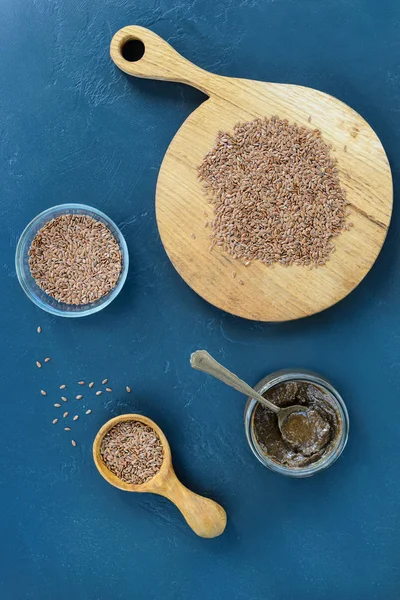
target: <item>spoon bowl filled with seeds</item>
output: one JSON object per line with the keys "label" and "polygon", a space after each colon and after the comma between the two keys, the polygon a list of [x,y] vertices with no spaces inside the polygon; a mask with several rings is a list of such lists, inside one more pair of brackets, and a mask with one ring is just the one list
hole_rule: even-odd
{"label": "spoon bowl filled with seeds", "polygon": [[196,494],[185,487],[178,479],[173,468],[169,444],[162,430],[150,419],[140,414],[126,414],[114,418],[104,424],[96,436],[93,446],[93,457],[97,468],[106,481],[119,489],[130,492],[143,492],[152,493],[166,497],[176,505],[193,531],[201,537],[208,538],[218,537],[224,531],[226,524],[226,514],[223,508],[214,501]]}
{"label": "spoon bowl filled with seeds", "polygon": [[16,272],[21,286],[29,298],[42,309],[58,316],[73,317],[85,316],[97,312],[112,302],[122,289],[126,279],[129,263],[128,249],[124,237],[115,223],[107,216],[97,209],[81,204],[63,204],[49,209],[41,213],[30,222],[21,235],[16,249]]}

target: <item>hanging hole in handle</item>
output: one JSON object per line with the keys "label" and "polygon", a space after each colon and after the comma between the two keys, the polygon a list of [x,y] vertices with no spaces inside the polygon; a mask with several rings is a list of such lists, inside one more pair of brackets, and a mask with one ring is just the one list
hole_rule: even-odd
{"label": "hanging hole in handle", "polygon": [[132,38],[127,40],[122,44],[121,48],[121,52],[122,56],[126,61],[131,62],[136,62],[140,60],[143,56],[145,52],[145,45],[141,40]]}

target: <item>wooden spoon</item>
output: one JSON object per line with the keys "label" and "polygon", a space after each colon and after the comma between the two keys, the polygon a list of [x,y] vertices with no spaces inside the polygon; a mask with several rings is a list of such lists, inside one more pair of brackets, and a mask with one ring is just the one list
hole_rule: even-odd
{"label": "wooden spoon", "polygon": [[246,395],[256,400],[277,414],[278,421],[278,425],[283,437],[285,437],[285,431],[281,428],[284,422],[291,413],[298,412],[304,414],[308,407],[298,405],[294,405],[283,408],[276,406],[257,392],[246,383],[219,363],[205,350],[200,350],[195,352],[191,356],[190,363],[193,368],[207,373],[220,380],[227,385]]}
{"label": "wooden spoon", "polygon": [[[226,525],[226,514],[224,509],[214,501],[196,494],[185,487],[178,479],[173,469],[170,448],[167,440],[164,434],[157,424],[145,416],[137,414],[126,414],[114,418],[105,423],[96,436],[93,446],[93,458],[99,472],[110,484],[122,490],[132,492],[145,492],[157,494],[165,497],[172,501],[180,511],[188,524],[197,535],[206,538],[214,538],[223,533]],[[100,449],[103,438],[108,431],[117,424],[126,421],[138,421],[154,429],[160,438],[163,447],[164,455],[163,463],[158,473],[146,483],[140,485],[130,484],[121,480],[108,469],[101,458]]]}

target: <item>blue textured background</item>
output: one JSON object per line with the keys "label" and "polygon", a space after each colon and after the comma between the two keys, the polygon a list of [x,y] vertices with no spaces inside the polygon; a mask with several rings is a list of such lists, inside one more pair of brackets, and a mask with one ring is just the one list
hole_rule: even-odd
{"label": "blue textured background", "polygon": [[[387,242],[371,273],[352,295],[325,313],[294,323],[269,325],[249,322],[221,313],[195,295],[176,274],[161,246],[154,217],[154,194],[158,169],[169,142],[181,123],[204,98],[198,91],[170,83],[130,79],[115,68],[108,56],[110,37],[120,27],[135,23],[150,27],[190,59],[221,74],[311,86],[337,96],[361,113],[378,133],[391,160],[396,192],[400,167],[400,4],[392,0],[135,0],[2,0],[0,8],[0,56],[1,314],[0,559],[0,596],[2,600],[232,599],[237,600],[398,600],[400,579],[399,566],[400,331],[399,210],[397,204]],[[296,366],[314,369],[331,378],[346,399],[351,418],[351,433],[347,450],[333,468],[311,480],[293,481],[267,471],[255,460],[246,443],[242,425],[244,398],[189,367],[189,352],[203,346],[253,384],[276,368]],[[13,265],[16,240],[27,222],[40,211],[55,204],[74,201],[88,203],[105,211],[122,227],[132,256],[128,281],[118,300],[100,314],[81,320],[56,319],[35,308],[19,288]],[[170,441],[178,474],[188,486],[221,502],[228,512],[228,525],[223,537],[208,541],[195,537],[172,505],[158,497],[123,493],[111,487],[98,475],[91,460],[91,444],[97,430],[110,417],[128,411],[141,411],[159,422]],[[61,426],[52,426],[59,383],[68,383],[71,396],[80,378],[97,381],[108,376],[114,394],[84,401],[94,412],[73,425],[78,447],[74,450]],[[34,360],[49,355],[53,361],[38,371]],[[374,403],[393,411],[390,419],[374,408]],[[46,399],[38,393],[43,386],[50,392]],[[123,390],[128,383],[134,390],[130,396]]]}

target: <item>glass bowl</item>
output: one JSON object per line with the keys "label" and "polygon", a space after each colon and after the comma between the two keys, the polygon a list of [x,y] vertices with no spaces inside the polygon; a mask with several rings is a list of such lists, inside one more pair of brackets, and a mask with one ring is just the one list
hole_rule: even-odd
{"label": "glass bowl", "polygon": [[270,374],[260,381],[254,388],[258,392],[263,395],[268,390],[283,383],[291,381],[304,381],[321,387],[329,395],[341,418],[342,424],[342,430],[336,446],[331,452],[314,463],[305,467],[299,468],[290,468],[278,464],[268,457],[261,449],[255,437],[253,426],[253,422],[255,410],[259,402],[249,397],[245,407],[244,420],[245,432],[250,448],[258,460],[265,466],[275,472],[288,476],[298,478],[302,478],[311,476],[331,466],[339,457],[342,453],[347,443],[349,430],[349,416],[344,402],[341,396],[328,380],[321,376],[310,371],[302,370],[290,370],[286,369]]}
{"label": "glass bowl", "polygon": [[[28,297],[40,308],[54,315],[66,317],[80,317],[89,315],[100,311],[114,300],[121,290],[126,280],[129,264],[129,257],[127,245],[121,232],[114,222],[102,212],[89,206],[71,203],[55,206],[46,210],[35,217],[27,226],[23,232],[17,244],[15,261],[17,277],[22,288]],[[101,222],[109,228],[119,245],[122,257],[122,269],[117,283],[113,289],[95,302],[82,305],[71,305],[59,302],[44,292],[37,284],[31,274],[29,264],[29,257],[28,253],[32,242],[38,231],[50,220],[66,214],[75,214],[89,216]]]}

